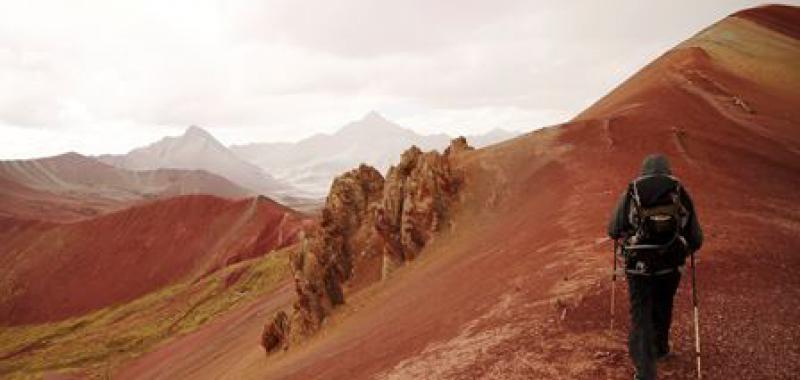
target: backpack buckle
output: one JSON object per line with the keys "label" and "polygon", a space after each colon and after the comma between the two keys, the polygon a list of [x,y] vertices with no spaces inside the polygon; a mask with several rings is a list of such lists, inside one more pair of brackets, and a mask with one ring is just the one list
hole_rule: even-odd
{"label": "backpack buckle", "polygon": [[640,261],[637,261],[633,269],[626,269],[626,273],[633,275],[649,275],[647,271],[647,268],[644,262]]}

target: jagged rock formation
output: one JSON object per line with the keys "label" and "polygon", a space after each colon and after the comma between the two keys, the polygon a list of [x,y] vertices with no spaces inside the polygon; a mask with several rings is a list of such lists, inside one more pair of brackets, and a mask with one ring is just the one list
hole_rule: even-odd
{"label": "jagged rock formation", "polygon": [[474,148],[468,144],[467,139],[461,135],[460,137],[456,138],[451,141],[449,146],[444,150],[444,155],[449,157],[457,155],[463,152],[474,150]]}
{"label": "jagged rock formation", "polygon": [[403,153],[399,164],[390,168],[385,180],[375,168],[363,165],[336,178],[333,183],[324,208],[320,225],[311,233],[311,237],[303,239],[301,248],[294,253],[291,260],[297,296],[291,318],[281,311],[265,326],[262,336],[262,344],[268,353],[287,347],[290,342],[315,333],[336,305],[344,303],[344,286],[353,289],[384,277],[392,270],[406,261],[415,259],[427,243],[447,224],[450,207],[455,201],[464,180],[462,172],[454,168],[453,161],[458,154],[472,149],[461,136],[453,140],[443,155],[436,151],[424,152],[414,146]]}
{"label": "jagged rock formation", "polygon": [[298,298],[295,303],[292,324],[296,336],[307,335],[317,330],[324,319],[335,306],[344,302],[344,294],[342,284],[352,278],[356,253],[363,251],[374,224],[373,205],[380,199],[383,190],[384,180],[378,171],[366,164],[337,177],[332,185],[323,210],[321,223],[310,239],[304,241],[304,246],[292,258],[292,266]]}
{"label": "jagged rock formation", "polygon": [[443,156],[435,151],[424,153],[414,146],[402,154],[400,164],[389,168],[382,201],[378,208],[375,229],[383,239],[384,259],[383,276],[403,262],[415,258],[440,227],[447,214],[449,207],[463,182],[463,175],[452,169],[451,158],[460,152],[472,149],[463,137],[453,140]]}
{"label": "jagged rock formation", "polygon": [[262,334],[261,343],[267,354],[283,349],[288,348],[287,341],[289,330],[289,319],[287,314],[283,311],[279,311],[275,315],[272,322],[271,322],[266,325]]}

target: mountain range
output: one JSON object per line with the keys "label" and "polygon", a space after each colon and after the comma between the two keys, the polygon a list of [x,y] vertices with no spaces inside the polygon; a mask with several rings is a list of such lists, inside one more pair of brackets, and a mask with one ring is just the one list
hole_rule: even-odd
{"label": "mountain range", "polygon": [[[308,193],[321,197],[327,193],[334,177],[362,163],[376,167],[383,174],[405,149],[413,145],[425,150],[443,150],[453,137],[443,134],[422,135],[388,120],[374,110],[359,120],[347,124],[333,134],[318,134],[294,143],[256,143],[230,146],[231,150],[239,156],[281,180]],[[485,134],[466,137],[468,141],[474,147],[482,147],[514,137],[518,134],[497,128]]]}
{"label": "mountain range", "polygon": [[218,175],[199,170],[161,169],[135,171],[115,167],[86,156],[73,152],[55,156],[37,159],[0,161],[0,216],[12,216],[20,218],[56,221],[73,221],[92,217],[140,203],[160,199],[189,194],[208,194],[231,199],[241,198],[253,195],[252,191],[243,188]]}
{"label": "mountain range", "polygon": [[[384,173],[393,161],[409,146],[415,145],[423,149],[444,149],[452,137],[445,134],[422,135],[388,120],[373,110],[360,120],[349,123],[333,134],[318,134],[294,143],[285,142],[271,143],[252,143],[227,147],[206,130],[192,125],[180,136],[171,136],[121,155],[99,155],[97,159],[110,165],[131,170],[149,170],[162,168],[204,170],[221,176],[240,186],[253,192],[269,196],[292,207],[311,198],[321,198],[326,195],[333,177],[361,163],[372,165]],[[497,128],[485,134],[466,137],[473,146],[481,147],[516,136],[517,134]]]}
{"label": "mountain range", "polygon": [[108,164],[118,167],[131,170],[149,170],[165,168],[176,169],[203,170],[219,175],[244,188],[256,193],[267,195],[280,200],[285,197],[302,195],[299,191],[279,181],[263,170],[241,159],[205,130],[195,126],[190,126],[182,136],[166,137],[149,145],[135,149],[126,154],[120,155],[100,155],[97,159]]}

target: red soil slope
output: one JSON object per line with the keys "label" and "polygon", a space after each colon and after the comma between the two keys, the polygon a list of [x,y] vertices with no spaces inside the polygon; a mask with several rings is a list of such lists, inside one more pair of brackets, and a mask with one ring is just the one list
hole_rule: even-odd
{"label": "red soil slope", "polygon": [[[742,17],[729,17],[662,56],[571,122],[469,154],[462,164],[467,171],[467,190],[453,229],[427,247],[420,258],[383,283],[348,297],[348,305],[308,344],[266,359],[257,344],[263,314],[236,315],[237,324],[226,330],[206,328],[144,356],[116,373],[122,378],[385,379],[631,379],[632,373],[624,346],[626,301],[618,299],[617,316],[622,329],[608,331],[610,243],[603,235],[608,215],[619,193],[636,173],[643,155],[658,151],[671,156],[675,171],[693,195],[707,238],[698,267],[705,379],[791,379],[800,371],[799,328],[800,310],[800,256],[800,197],[796,190],[800,182],[800,78],[800,40]],[[693,378],[692,343],[688,289],[684,281],[676,306],[673,342],[676,357],[659,365],[661,379]],[[750,13],[766,12],[788,26],[800,24],[795,12],[763,7]],[[624,286],[617,295],[624,298]]]}
{"label": "red soil slope", "polygon": [[61,224],[18,220],[7,218],[0,219],[0,290],[0,323],[13,325],[51,321],[82,314],[97,308],[127,301],[190,275],[199,276],[229,264],[260,255],[293,242],[296,232],[301,228],[302,217],[291,210],[263,197],[232,201],[208,195],[191,195],[156,201],[80,222]]}
{"label": "red soil slope", "polygon": [[747,9],[736,13],[734,16],[752,21],[761,25],[792,37],[796,39],[800,39],[800,25],[795,21],[800,19],[800,8],[785,6],[767,6],[765,7]]}
{"label": "red soil slope", "polygon": [[38,159],[0,161],[0,215],[57,221],[72,221],[91,217],[148,200],[188,194],[210,194],[227,198],[243,198],[252,194],[221,177],[202,171],[165,169],[148,171],[130,171],[114,167],[76,153],[66,154]]}
{"label": "red soil slope", "polygon": [[16,216],[26,218],[45,217],[49,220],[69,220],[74,219],[78,216],[85,217],[103,209],[112,208],[117,202],[108,203],[101,200],[96,200],[90,204],[88,200],[84,201],[66,196],[59,196],[55,194],[30,188],[6,178],[0,177],[0,216],[9,217]]}

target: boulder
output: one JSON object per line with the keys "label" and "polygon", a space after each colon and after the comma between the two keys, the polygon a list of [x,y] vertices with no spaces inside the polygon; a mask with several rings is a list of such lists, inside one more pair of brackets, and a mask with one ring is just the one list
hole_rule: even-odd
{"label": "boulder", "polygon": [[271,322],[267,323],[262,331],[261,344],[267,353],[268,354],[288,347],[286,337],[288,337],[289,331],[289,320],[287,314],[283,311],[279,311],[274,316]]}

